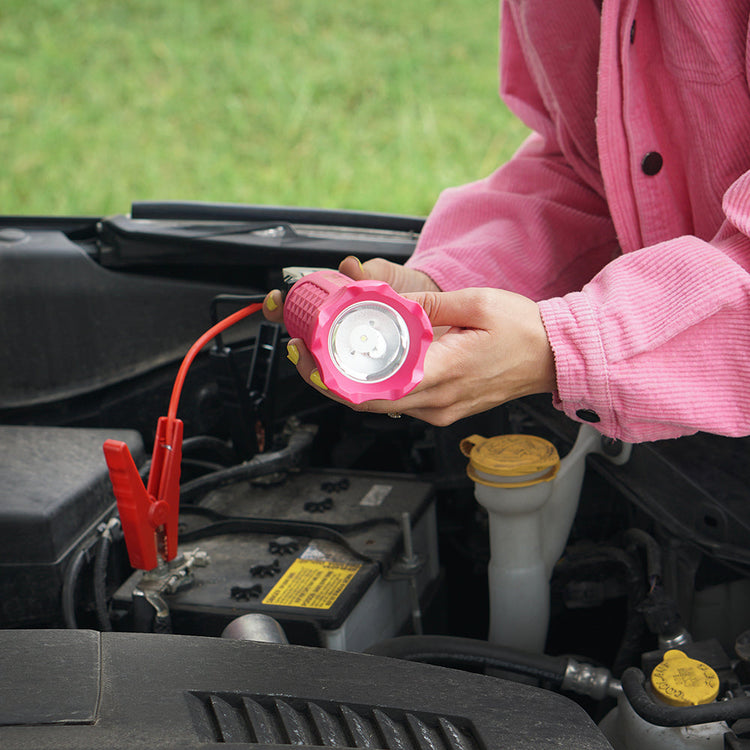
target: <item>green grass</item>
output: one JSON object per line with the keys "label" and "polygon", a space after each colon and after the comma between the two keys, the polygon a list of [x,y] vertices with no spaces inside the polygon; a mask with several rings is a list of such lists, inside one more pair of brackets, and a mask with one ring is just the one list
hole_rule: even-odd
{"label": "green grass", "polygon": [[184,0],[180,2],[89,0],[5,0],[0,7],[0,164],[0,211],[4,214],[102,214],[126,212],[132,200],[201,200],[331,207],[426,214],[442,188],[485,176],[512,153],[526,134],[497,98],[497,4],[492,0],[255,0]]}

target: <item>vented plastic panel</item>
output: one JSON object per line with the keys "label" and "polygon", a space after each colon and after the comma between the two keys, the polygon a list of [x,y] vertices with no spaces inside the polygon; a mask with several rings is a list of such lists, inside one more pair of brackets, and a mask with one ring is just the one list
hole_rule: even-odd
{"label": "vented plastic panel", "polygon": [[[0,675],[0,693],[9,698],[0,735],[1,750],[176,750],[218,750],[223,747],[256,750],[322,750],[507,750],[611,750],[611,746],[581,708],[564,697],[524,685],[453,670],[356,653],[215,638],[116,632],[50,631],[0,631],[0,648],[7,654]],[[79,690],[86,680],[91,690]]]}
{"label": "vented plastic panel", "polygon": [[198,728],[203,730],[214,742],[239,743],[261,746],[300,746],[354,750],[361,747],[370,750],[480,750],[474,730],[466,721],[440,715],[331,702],[292,700],[280,697],[218,693],[191,693],[191,708]]}

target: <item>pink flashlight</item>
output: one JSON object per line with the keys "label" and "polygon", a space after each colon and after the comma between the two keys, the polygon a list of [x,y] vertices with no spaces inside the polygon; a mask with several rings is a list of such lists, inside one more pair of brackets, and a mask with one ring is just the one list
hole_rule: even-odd
{"label": "pink flashlight", "polygon": [[430,321],[420,305],[399,295],[387,283],[371,280],[355,281],[335,270],[320,270],[304,276],[291,287],[284,304],[284,321],[290,336],[303,339],[314,358],[325,386],[343,399],[356,404],[373,399],[395,400],[409,393],[422,379],[425,354],[433,336]]}

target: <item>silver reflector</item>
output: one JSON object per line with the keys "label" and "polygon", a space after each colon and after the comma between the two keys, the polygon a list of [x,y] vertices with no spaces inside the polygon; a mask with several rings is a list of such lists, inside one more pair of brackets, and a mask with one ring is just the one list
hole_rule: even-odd
{"label": "silver reflector", "polygon": [[394,309],[385,304],[372,301],[366,301],[353,304],[342,311],[335,320],[330,330],[328,346],[331,357],[339,371],[347,377],[360,382],[374,383],[384,380],[398,370],[405,360],[409,346],[409,334],[405,321]]}

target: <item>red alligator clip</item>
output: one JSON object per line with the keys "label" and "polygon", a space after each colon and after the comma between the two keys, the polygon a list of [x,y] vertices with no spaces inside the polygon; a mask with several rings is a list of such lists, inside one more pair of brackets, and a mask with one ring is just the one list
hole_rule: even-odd
{"label": "red alligator clip", "polygon": [[131,565],[136,569],[151,570],[157,567],[157,552],[166,563],[177,555],[179,508],[179,485],[183,430],[182,420],[161,417],[158,423],[148,483],[145,488],[127,445],[123,442],[109,439],[105,441],[103,448],[117,504]]}

